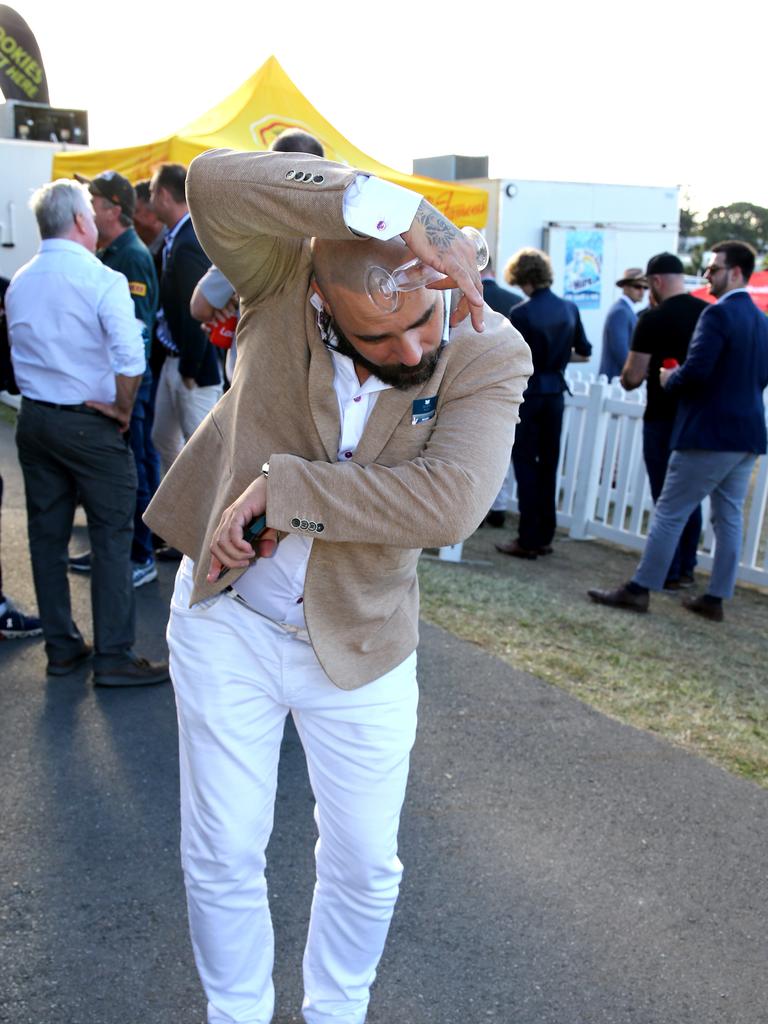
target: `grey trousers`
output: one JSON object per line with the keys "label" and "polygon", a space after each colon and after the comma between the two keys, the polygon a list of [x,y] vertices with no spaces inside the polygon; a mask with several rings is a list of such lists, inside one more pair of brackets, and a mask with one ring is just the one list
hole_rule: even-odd
{"label": "grey trousers", "polygon": [[106,667],[133,647],[135,628],[135,608],[130,559],[137,480],[134,458],[126,437],[119,432],[116,422],[92,410],[74,411],[43,406],[24,399],[17,424],[16,441],[25,484],[29,542],[37,600],[49,660],[67,660],[82,649],[83,639],[72,618],[68,573],[68,547],[78,497],[85,509],[91,545],[91,588],[96,664]]}
{"label": "grey trousers", "polygon": [[754,453],[688,450],[672,452],[662,490],[657,502],[643,555],[632,581],[653,591],[662,589],[679,539],[690,514],[705,497],[710,496],[712,523],[716,540],[711,578],[707,592],[714,597],[729,598],[733,595],[742,542],[744,503],[751,475],[757,457]]}

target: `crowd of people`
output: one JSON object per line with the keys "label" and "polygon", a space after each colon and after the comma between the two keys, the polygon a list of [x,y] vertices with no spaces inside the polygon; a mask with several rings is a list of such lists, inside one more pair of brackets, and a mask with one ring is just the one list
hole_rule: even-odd
{"label": "crowd of people", "polygon": [[[416,726],[417,564],[421,548],[456,544],[480,524],[502,525],[504,509],[494,498],[513,459],[520,509],[517,537],[497,550],[528,561],[552,554],[556,522],[556,479],[568,363],[591,355],[577,306],[554,294],[550,258],[529,248],[511,257],[503,276],[525,299],[477,272],[474,245],[421,196],[325,159],[316,139],[287,131],[269,154],[210,152],[183,166],[165,163],[136,187],[115,171],[43,185],[31,200],[42,240],[38,254],[14,276],[5,301],[15,381],[22,398],[16,437],[26,494],[29,544],[40,619],[16,613],[0,594],[7,636],[44,634],[49,675],[68,676],[92,660],[95,685],[122,687],[173,681],[180,726],[182,856],[195,958],[208,1000],[208,1024],[271,1021],[273,938],[264,872],[283,724],[291,712],[304,747],[317,805],[316,883],[304,962],[306,1024],[362,1024],[399,888],[398,827]],[[766,448],[762,391],[768,383],[768,327],[745,292],[755,255],[742,243],[723,243],[707,273],[718,304],[707,309],[684,293],[676,256],[661,254],[620,278],[621,298],[609,317],[607,351],[627,388],[647,379],[646,458],[658,507],[645,554],[633,579],[615,591],[589,591],[599,604],[645,611],[649,590],[691,582],[700,500],[711,495],[718,546],[709,590],[686,606],[715,621],[734,586],[743,500],[755,456]],[[135,590],[157,578],[157,559],[179,562],[168,627],[169,663],[153,663],[135,651]],[[432,286],[402,292],[388,313],[371,301],[368,283],[372,270],[393,272],[414,256],[444,276]],[[67,571],[90,573],[94,644],[85,640],[72,617]],[[87,519],[91,550],[71,557],[68,549],[78,502]],[[648,289],[654,306],[637,319],[633,306]]]}
{"label": "crowd of people", "polygon": [[[94,658],[94,681],[99,685],[145,685],[169,680],[166,664],[153,665],[134,653],[134,590],[157,579],[157,561],[180,561],[181,553],[152,533],[142,516],[179,451],[221,395],[234,361],[233,333],[211,345],[219,321],[238,313],[237,295],[206,256],[196,237],[185,198],[186,167],[163,163],[150,178],[132,185],[123,175],[108,169],[91,179],[55,182],[40,189],[31,200],[42,242],[38,255],[2,286],[1,388],[22,395],[17,440],[26,493],[30,550],[39,616],[20,611],[0,592],[0,638],[12,639],[45,635],[48,675],[67,675]],[[67,571],[91,576],[94,644],[86,643],[72,619]],[[77,504],[85,509],[91,550],[71,554],[67,551]],[[317,151],[319,143],[304,132],[291,130],[276,140],[277,149]],[[132,529],[126,553],[128,504]],[[72,335],[81,338],[80,346],[65,345]],[[212,301],[199,301],[205,291]]]}
{"label": "crowd of people", "polygon": [[[682,261],[670,252],[655,254],[645,268],[629,267],[615,285],[622,291],[605,318],[600,370],[608,379],[618,378],[626,391],[648,384],[643,426],[643,454],[655,511],[643,557],[633,578],[617,589],[589,589],[589,598],[605,606],[647,612],[650,590],[678,591],[694,587],[697,551],[702,531],[701,501],[709,496],[716,543],[712,573],[705,593],[684,598],[682,607],[710,621],[724,619],[723,601],[733,596],[742,542],[743,509],[755,461],[766,449],[764,391],[768,385],[768,321],[752,302],[746,287],[755,267],[756,253],[750,245],[736,240],[715,244],[706,274],[714,306],[688,293]],[[518,286],[529,299],[525,303],[501,289],[487,273],[486,296],[521,331],[532,351],[534,370],[525,393],[512,453],[519,505],[518,538],[496,549],[510,556],[532,560],[551,553],[556,519],[556,473],[559,457],[567,363],[591,354],[576,306],[552,294],[552,269],[546,253],[524,248],[510,259],[503,273],[508,284]],[[484,520],[490,526],[504,526],[507,495],[504,489]],[[647,292],[650,303],[638,316],[636,308]]]}

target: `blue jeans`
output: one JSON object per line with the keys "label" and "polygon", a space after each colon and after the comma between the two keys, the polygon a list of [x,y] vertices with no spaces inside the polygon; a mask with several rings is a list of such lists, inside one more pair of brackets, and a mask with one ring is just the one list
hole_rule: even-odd
{"label": "blue jeans", "polygon": [[652,590],[662,589],[671,562],[685,524],[694,508],[708,495],[711,502],[711,516],[716,542],[711,578],[707,593],[715,597],[730,598],[733,594],[742,541],[743,507],[753,467],[757,457],[754,453],[687,450],[672,452],[662,492],[656,506],[644,553],[633,578],[634,583]]}
{"label": "blue jeans", "polygon": [[151,440],[154,412],[154,390],[151,372],[148,368],[137,393],[130,424],[130,440],[135,459],[138,481],[134,519],[134,533],[131,551],[131,559],[135,562],[145,562],[153,556],[152,533],[143,521],[142,516],[159,485],[160,473],[159,457]]}
{"label": "blue jeans", "polygon": [[[654,503],[658,502],[663,486],[671,453],[670,442],[674,420],[644,421],[643,428],[643,452],[651,493]],[[679,580],[682,575],[692,576],[697,562],[696,556],[702,528],[702,515],[700,505],[697,505],[685,525],[668,571],[668,580]]]}

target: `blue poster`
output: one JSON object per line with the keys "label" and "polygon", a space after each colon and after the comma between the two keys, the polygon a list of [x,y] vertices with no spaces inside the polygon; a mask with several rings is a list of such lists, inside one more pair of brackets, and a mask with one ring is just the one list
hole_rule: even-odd
{"label": "blue poster", "polygon": [[600,305],[602,264],[603,264],[603,232],[591,230],[569,230],[566,236],[566,244],[564,286],[564,298],[574,302],[582,309],[598,309]]}

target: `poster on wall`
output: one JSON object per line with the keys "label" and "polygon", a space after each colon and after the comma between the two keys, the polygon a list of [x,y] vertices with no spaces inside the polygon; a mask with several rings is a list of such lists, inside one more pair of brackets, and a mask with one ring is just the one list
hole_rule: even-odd
{"label": "poster on wall", "polygon": [[566,235],[565,269],[564,278],[564,298],[574,302],[582,309],[600,309],[604,240],[602,231],[590,230],[569,230]]}

